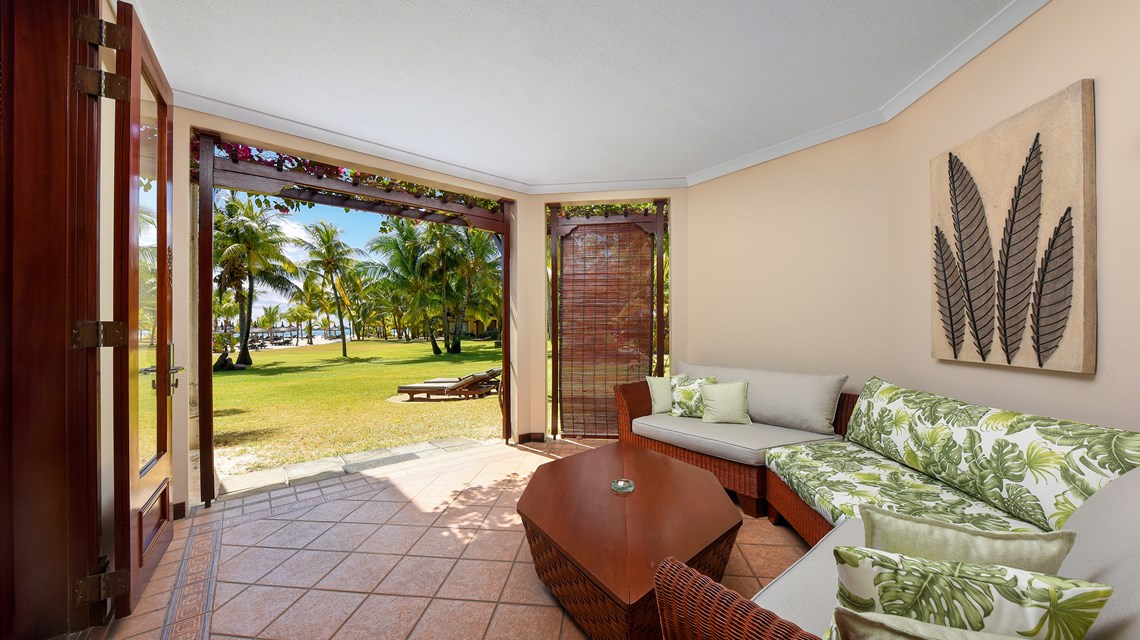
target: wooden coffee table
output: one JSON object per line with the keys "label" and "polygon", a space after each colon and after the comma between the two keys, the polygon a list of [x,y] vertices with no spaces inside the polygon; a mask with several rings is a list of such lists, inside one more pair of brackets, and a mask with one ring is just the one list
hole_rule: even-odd
{"label": "wooden coffee table", "polygon": [[[591,638],[661,638],[654,592],[654,574],[661,560],[673,556],[715,580],[721,580],[743,518],[714,476],[708,471],[628,443],[616,443],[539,466],[517,504],[539,578]],[[635,491],[620,495],[611,489],[611,480],[625,477],[635,481]]]}

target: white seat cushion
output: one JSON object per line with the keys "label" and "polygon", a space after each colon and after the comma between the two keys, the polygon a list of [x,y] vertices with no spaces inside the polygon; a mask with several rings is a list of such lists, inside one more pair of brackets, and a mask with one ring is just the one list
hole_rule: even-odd
{"label": "white seat cushion", "polygon": [[745,464],[760,466],[764,464],[766,450],[770,448],[803,443],[838,439],[838,436],[817,434],[799,430],[756,423],[744,424],[721,424],[705,423],[699,418],[676,417],[666,414],[654,414],[632,420],[632,431],[636,434],[694,451]]}

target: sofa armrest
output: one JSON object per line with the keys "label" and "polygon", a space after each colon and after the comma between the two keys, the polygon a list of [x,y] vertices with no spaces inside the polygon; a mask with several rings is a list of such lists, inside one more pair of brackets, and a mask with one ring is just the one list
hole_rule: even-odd
{"label": "sofa armrest", "polygon": [[614,389],[616,397],[618,410],[619,438],[625,440],[631,433],[631,424],[633,420],[652,413],[652,400],[650,395],[648,383],[643,381],[633,383],[616,385]]}
{"label": "sofa armrest", "polygon": [[833,424],[837,435],[845,436],[848,429],[848,425],[858,401],[859,395],[850,393],[841,393],[837,404],[837,408]]}
{"label": "sofa armrest", "polygon": [[819,638],[721,585],[670,556],[662,562],[655,575],[655,593],[663,636],[667,640],[724,640],[740,638],[751,640],[819,640]]}

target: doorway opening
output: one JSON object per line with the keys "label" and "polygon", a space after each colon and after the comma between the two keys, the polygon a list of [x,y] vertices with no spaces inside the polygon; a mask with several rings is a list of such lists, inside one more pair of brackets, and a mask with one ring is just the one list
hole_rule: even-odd
{"label": "doorway opening", "polygon": [[[197,134],[191,171],[198,186],[199,245],[198,392],[202,500],[303,483],[409,459],[428,450],[509,437],[509,332],[505,321],[509,266],[508,214],[515,203],[459,194]],[[215,471],[224,481],[214,486]]]}

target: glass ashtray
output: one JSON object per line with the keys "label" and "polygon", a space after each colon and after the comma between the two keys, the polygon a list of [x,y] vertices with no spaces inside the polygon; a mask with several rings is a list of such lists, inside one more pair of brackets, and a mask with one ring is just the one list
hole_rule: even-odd
{"label": "glass ashtray", "polygon": [[634,482],[629,479],[616,479],[611,482],[611,486],[614,491],[620,493],[631,493],[634,489]]}

